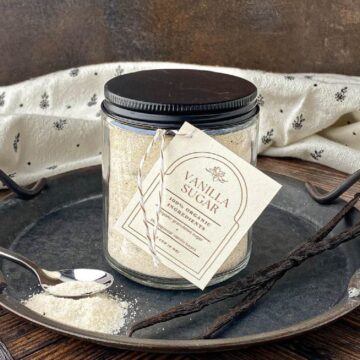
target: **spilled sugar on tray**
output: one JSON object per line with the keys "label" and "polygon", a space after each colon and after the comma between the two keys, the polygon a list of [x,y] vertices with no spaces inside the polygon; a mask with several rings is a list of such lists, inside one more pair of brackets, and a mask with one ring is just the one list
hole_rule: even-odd
{"label": "spilled sugar on tray", "polygon": [[110,334],[117,334],[125,325],[126,321],[131,305],[129,302],[121,300],[118,296],[115,296],[106,291],[86,297],[78,298],[60,297],[63,296],[78,296],[84,293],[90,293],[94,291],[99,291],[104,285],[93,282],[78,282],[66,282],[47,288],[48,291],[34,294],[27,299],[23,301],[23,304],[30,309],[48,318],[58,322],[85,330],[105,333]]}

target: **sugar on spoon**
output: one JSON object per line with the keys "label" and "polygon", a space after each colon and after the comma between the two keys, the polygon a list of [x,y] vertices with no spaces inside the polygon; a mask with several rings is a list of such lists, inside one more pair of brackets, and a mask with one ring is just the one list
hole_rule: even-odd
{"label": "sugar on spoon", "polygon": [[[67,269],[55,271],[49,271],[41,268],[34,262],[19,254],[7,249],[0,247],[0,256],[6,259],[14,262],[32,271],[36,275],[43,290],[50,292],[52,295],[56,296],[74,298],[79,298],[92,295],[105,290],[113,284],[114,279],[112,275],[104,271],[95,269],[86,269],[82,268],[76,269]],[[68,282],[80,282],[86,284],[92,283],[96,286],[90,286],[78,287],[75,292],[71,293],[53,291],[50,289],[56,289],[56,286]]]}

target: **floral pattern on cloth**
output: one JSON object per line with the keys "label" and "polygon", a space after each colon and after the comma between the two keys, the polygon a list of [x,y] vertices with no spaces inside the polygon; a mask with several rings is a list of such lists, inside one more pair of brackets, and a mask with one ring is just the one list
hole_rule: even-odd
{"label": "floral pattern on cloth", "polygon": [[15,179],[20,184],[27,184],[41,178],[101,163],[102,132],[100,105],[103,99],[103,88],[106,81],[113,77],[140,70],[160,68],[193,68],[228,73],[248,79],[258,87],[257,101],[260,108],[259,143],[259,153],[268,156],[293,157],[325,165],[349,173],[353,172],[360,168],[360,77],[325,74],[280,74],[232,68],[156,62],[123,62],[87,66],[60,71],[13,85],[0,87],[0,168]]}

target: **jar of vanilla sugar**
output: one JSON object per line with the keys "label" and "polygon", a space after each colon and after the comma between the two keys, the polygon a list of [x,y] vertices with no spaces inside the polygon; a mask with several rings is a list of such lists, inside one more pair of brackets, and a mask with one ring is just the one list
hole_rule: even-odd
{"label": "jar of vanilla sugar", "polygon": [[[153,139],[157,129],[167,130],[164,136],[165,146],[173,139],[176,132],[186,121],[205,133],[252,165],[256,165],[259,109],[256,102],[257,89],[251,82],[235,76],[215,72],[184,69],[160,69],[136,72],[116,77],[107,82],[105,86],[105,99],[102,104],[104,132],[103,165],[104,205],[104,249],[106,258],[111,266],[127,277],[137,282],[154,287],[172,289],[195,288],[192,284],[162,263],[155,264],[151,255],[138,247],[128,239],[114,230],[114,225],[138,190],[138,174],[140,163]],[[236,247],[211,280],[209,286],[226,280],[246,267],[251,253],[251,231],[249,231]],[[142,170],[145,176],[159,158],[160,143],[156,143],[148,154]],[[193,209],[190,213],[195,217],[198,211],[206,218],[208,209]]]}

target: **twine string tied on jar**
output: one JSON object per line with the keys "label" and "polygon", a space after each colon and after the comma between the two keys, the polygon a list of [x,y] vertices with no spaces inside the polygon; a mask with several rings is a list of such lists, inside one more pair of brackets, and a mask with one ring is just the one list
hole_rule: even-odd
{"label": "twine string tied on jar", "polygon": [[[158,232],[164,188],[164,159],[165,137],[167,135],[183,136],[189,138],[193,137],[191,133],[181,133],[177,130],[173,130],[157,129],[154,136],[148,146],[139,164],[137,180],[137,186],[139,197],[139,204],[143,214],[143,220],[146,231],[146,237],[148,241],[148,247],[155,266],[159,265],[160,261],[157,254],[156,245],[156,237]],[[153,228],[151,233],[149,224],[152,225],[149,220],[145,204],[145,198],[143,188],[143,180],[144,176],[143,171],[145,162],[149,156],[155,144],[159,142],[160,140],[159,161],[159,182],[158,203],[156,207]]]}

